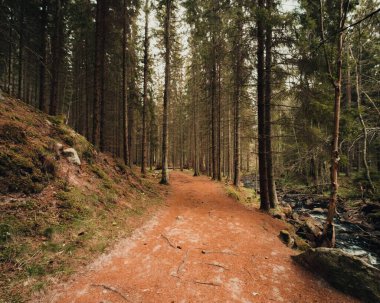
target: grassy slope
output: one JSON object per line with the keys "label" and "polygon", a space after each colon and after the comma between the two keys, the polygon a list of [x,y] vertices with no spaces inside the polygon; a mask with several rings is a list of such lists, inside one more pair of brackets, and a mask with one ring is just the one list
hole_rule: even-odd
{"label": "grassy slope", "polygon": [[[146,211],[161,201],[161,191],[152,177],[141,179],[132,171],[116,160],[106,155],[96,153],[90,143],[62,123],[59,119],[47,116],[16,100],[10,98],[0,99],[0,302],[23,302],[34,292],[43,290],[55,280],[65,279],[79,267],[88,264],[91,259],[103,252],[118,239],[126,236],[146,218]],[[57,159],[54,150],[55,143],[62,143],[66,147],[73,147],[77,150],[82,161],[81,167],[70,164],[63,156]]]}

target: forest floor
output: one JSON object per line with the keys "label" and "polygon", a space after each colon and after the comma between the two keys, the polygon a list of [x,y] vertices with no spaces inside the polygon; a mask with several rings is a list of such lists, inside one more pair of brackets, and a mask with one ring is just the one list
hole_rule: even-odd
{"label": "forest floor", "polygon": [[154,217],[129,238],[123,240],[110,252],[102,256],[83,271],[75,275],[70,282],[55,287],[42,298],[38,298],[34,302],[104,302],[245,302],[358,302],[332,288],[322,280],[300,267],[291,260],[291,256],[299,252],[285,246],[278,237],[280,230],[285,229],[285,223],[269,216],[256,209],[249,209],[228,196],[224,185],[211,181],[206,177],[193,178],[189,173],[172,172],[171,177],[170,193],[164,206]]}

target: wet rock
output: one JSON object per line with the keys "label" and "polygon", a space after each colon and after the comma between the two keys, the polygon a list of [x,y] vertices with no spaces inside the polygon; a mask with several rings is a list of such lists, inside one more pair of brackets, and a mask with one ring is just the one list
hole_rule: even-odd
{"label": "wet rock", "polygon": [[291,217],[292,217],[293,220],[298,221],[300,220],[300,217],[298,213],[294,212],[293,212]]}
{"label": "wet rock", "polygon": [[314,203],[315,202],[311,199],[306,199],[305,204],[304,202],[305,206],[311,207]]}
{"label": "wet rock", "polygon": [[322,214],[326,213],[326,210],[321,208],[316,208],[312,209],[312,212],[318,214]]}
{"label": "wet rock", "polygon": [[289,231],[285,230],[281,230],[279,236],[282,241],[289,247],[293,247],[294,243],[294,238],[290,235]]}
{"label": "wet rock", "polygon": [[380,212],[380,205],[379,203],[371,202],[367,202],[362,208],[361,210],[365,213],[376,212]]}
{"label": "wet rock", "polygon": [[313,234],[315,238],[319,238],[321,236],[323,228],[319,222],[312,218],[308,218],[310,219],[306,220],[305,225],[308,231],[312,233]]}
{"label": "wet rock", "polygon": [[279,213],[275,213],[273,216],[273,218],[274,218],[281,220],[285,220],[286,218],[285,214],[283,213],[277,212]]}
{"label": "wet rock", "polygon": [[380,270],[368,264],[359,258],[349,255],[338,249],[319,248],[317,249],[311,249],[299,255],[292,257],[295,261],[313,272],[317,273],[327,280],[332,285],[338,289],[360,299],[365,302],[380,302]]}
{"label": "wet rock", "polygon": [[70,163],[77,165],[81,165],[81,162],[77,152],[74,148],[67,148],[62,151],[62,154],[67,158]]}

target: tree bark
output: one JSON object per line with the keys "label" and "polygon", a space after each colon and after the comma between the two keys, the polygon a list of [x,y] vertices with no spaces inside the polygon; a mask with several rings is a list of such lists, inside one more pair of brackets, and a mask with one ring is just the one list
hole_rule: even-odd
{"label": "tree bark", "polygon": [[[265,135],[266,151],[267,172],[268,186],[268,191],[270,206],[270,208],[275,208],[278,203],[275,180],[274,179],[274,173],[272,157],[272,141],[271,134],[272,132],[271,127],[272,123],[271,118],[271,110],[272,88],[272,32],[272,26],[271,24],[272,20],[268,20],[266,23],[266,35],[265,46],[266,50],[265,65],[266,65],[265,72],[265,128],[266,137]],[[272,0],[266,0],[268,15],[271,16],[272,6]]]}
{"label": "tree bark", "polygon": [[[337,202],[339,185],[338,182],[339,152],[339,138],[340,122],[341,100],[342,72],[342,63],[343,41],[343,33],[342,29],[344,28],[345,20],[345,15],[343,5],[344,1],[340,0],[339,23],[339,30],[337,45],[336,74],[336,80],[332,79],[335,93],[334,102],[334,112],[333,135],[333,140],[332,144],[330,176],[331,182],[331,191],[328,211],[327,218],[322,237],[322,246],[333,247],[335,246],[335,230],[333,222],[336,211],[336,206]],[[323,11],[321,6],[321,8],[321,14]],[[321,16],[322,22],[324,18]],[[322,31],[324,30],[322,25]],[[326,58],[327,62],[328,58]]]}
{"label": "tree bark", "polygon": [[130,164],[129,160],[128,127],[128,103],[127,96],[128,98],[127,89],[127,42],[128,31],[127,29],[128,25],[127,24],[128,20],[127,13],[127,0],[123,0],[123,29],[122,46],[123,50],[122,69],[122,110],[122,125],[123,131],[122,129],[123,137],[123,159],[125,164],[128,165]]}
{"label": "tree bark", "polygon": [[260,209],[267,211],[270,207],[268,187],[267,172],[266,150],[265,125],[265,99],[264,88],[265,84],[264,65],[264,29],[263,18],[262,14],[264,10],[264,0],[259,0],[258,2],[257,31],[257,84],[258,122],[259,168],[260,196]]}
{"label": "tree bark", "polygon": [[40,40],[41,38],[40,45],[40,52],[39,75],[39,109],[47,114],[48,110],[46,100],[45,82],[46,78],[46,66],[47,62],[46,49],[46,34],[48,18],[47,11],[48,0],[42,0],[41,7],[41,14],[40,19],[41,25]]}
{"label": "tree bark", "polygon": [[107,0],[100,0],[97,2],[96,13],[96,22],[95,45],[95,55],[94,78],[94,90],[93,123],[93,143],[97,149],[103,151],[104,147],[104,130],[102,129],[104,126],[104,78],[105,44],[105,21],[107,6]]}
{"label": "tree bark", "polygon": [[169,184],[168,161],[168,110],[170,99],[170,71],[171,73],[170,64],[171,45],[170,36],[170,29],[172,4],[172,0],[166,0],[166,12],[164,28],[165,58],[165,85],[164,89],[163,112],[163,121],[162,158],[162,177],[160,183],[165,185]]}
{"label": "tree bark", "polygon": [[143,101],[142,124],[142,140],[141,161],[141,173],[146,175],[146,121],[147,111],[148,93],[147,89],[148,81],[149,47],[149,0],[146,0],[145,7],[145,26],[144,49],[144,61],[143,82],[144,80],[143,87]]}
{"label": "tree bark", "polygon": [[58,108],[59,104],[61,83],[60,80],[61,66],[63,54],[63,48],[64,40],[63,42],[64,26],[64,22],[62,9],[64,0],[55,0],[55,10],[54,15],[55,21],[55,25],[51,43],[52,45],[52,64],[51,73],[50,96],[50,100],[49,115],[58,115]]}
{"label": "tree bark", "polygon": [[20,3],[19,30],[19,42],[18,63],[18,88],[17,97],[22,100],[23,79],[23,63],[24,57],[23,59],[24,47],[24,8],[24,3],[22,0]]}
{"label": "tree bark", "polygon": [[239,1],[238,6],[238,10],[236,20],[236,25],[237,35],[235,45],[235,53],[236,59],[235,63],[234,96],[234,137],[233,166],[234,173],[233,182],[234,186],[239,186],[240,178],[240,114],[240,104],[242,81],[242,59],[243,61],[242,52],[242,33],[243,27],[242,20],[243,16],[242,7],[242,1]]}

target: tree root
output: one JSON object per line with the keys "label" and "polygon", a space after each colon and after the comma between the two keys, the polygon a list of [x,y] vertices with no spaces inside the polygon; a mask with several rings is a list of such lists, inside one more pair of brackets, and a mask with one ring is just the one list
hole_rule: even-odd
{"label": "tree root", "polygon": [[223,269],[226,270],[230,270],[228,268],[220,264],[216,263],[204,263],[211,266],[213,266],[218,267]]}
{"label": "tree root", "polygon": [[161,238],[162,236],[168,243],[171,247],[177,249],[181,249],[180,246],[177,246],[171,242],[169,238],[163,234],[161,234]]}
{"label": "tree root", "polygon": [[238,254],[232,252],[224,251],[212,251],[202,250],[202,254],[222,254],[231,255],[238,256]]}
{"label": "tree root", "polygon": [[221,286],[221,283],[210,282],[196,281],[198,280],[194,281],[193,282],[193,283],[198,284],[204,285],[217,286]]}
{"label": "tree root", "polygon": [[121,297],[128,302],[132,302],[127,297],[115,288],[113,287],[101,284],[91,284],[92,287],[97,287],[104,288],[106,290],[113,292],[117,294]]}

